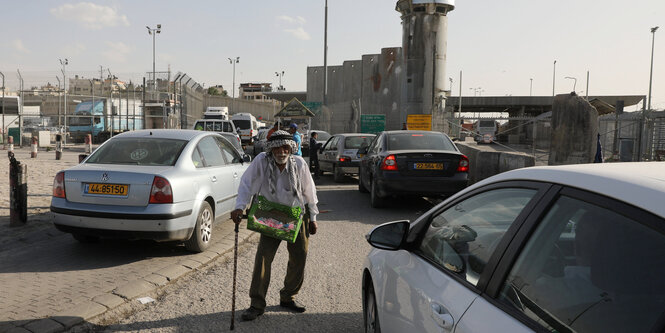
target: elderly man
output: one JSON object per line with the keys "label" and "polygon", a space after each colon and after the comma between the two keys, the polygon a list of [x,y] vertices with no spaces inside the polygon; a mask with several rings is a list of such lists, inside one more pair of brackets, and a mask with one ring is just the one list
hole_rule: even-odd
{"label": "elderly man", "polygon": [[[251,197],[258,194],[271,201],[290,206],[299,206],[305,209],[302,227],[294,243],[287,243],[289,257],[284,286],[280,291],[280,306],[296,312],[305,312],[305,307],[294,300],[303,283],[309,235],[317,232],[316,217],[318,213],[316,189],[306,162],[302,157],[292,155],[297,148],[293,135],[285,131],[278,130],[267,141],[267,151],[258,155],[242,176],[235,208],[231,213],[232,220],[236,223],[240,223],[243,211],[251,201]],[[240,317],[246,321],[253,320],[264,313],[266,305],[266,296],[270,280],[272,262],[281,240],[261,234],[257,249],[250,291],[251,305]]]}

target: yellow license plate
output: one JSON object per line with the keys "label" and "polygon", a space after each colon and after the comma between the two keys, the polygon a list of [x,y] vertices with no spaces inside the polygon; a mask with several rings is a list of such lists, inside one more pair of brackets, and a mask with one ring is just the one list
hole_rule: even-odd
{"label": "yellow license plate", "polygon": [[443,163],[415,163],[414,168],[414,169],[431,170],[442,170],[443,168]]}
{"label": "yellow license plate", "polygon": [[128,185],[112,184],[89,183],[85,184],[85,188],[84,192],[87,194],[115,195],[122,196],[126,196],[128,192]]}

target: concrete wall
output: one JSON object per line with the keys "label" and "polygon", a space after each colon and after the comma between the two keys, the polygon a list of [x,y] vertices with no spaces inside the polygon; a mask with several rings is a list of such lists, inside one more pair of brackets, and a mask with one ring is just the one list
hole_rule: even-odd
{"label": "concrete wall", "polygon": [[456,144],[460,151],[469,158],[470,167],[469,168],[469,185],[484,179],[506,171],[533,166],[535,165],[535,160],[533,156],[524,153],[489,151],[485,151],[477,148],[474,144],[468,144],[457,142]]}
{"label": "concrete wall", "polygon": [[549,160],[548,165],[591,163],[595,157],[598,129],[598,113],[596,109],[583,98],[579,96],[570,94],[562,94],[555,97],[553,104],[552,119],[551,121],[552,131]]}

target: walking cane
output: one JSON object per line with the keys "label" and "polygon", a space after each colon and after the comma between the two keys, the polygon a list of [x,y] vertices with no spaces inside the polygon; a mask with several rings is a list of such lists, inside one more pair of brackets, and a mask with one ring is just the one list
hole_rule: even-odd
{"label": "walking cane", "polygon": [[233,277],[233,281],[232,304],[232,310],[231,319],[230,330],[234,330],[235,314],[235,310],[236,288],[237,265],[238,240],[239,224],[235,224],[235,231],[234,254],[234,258]]}

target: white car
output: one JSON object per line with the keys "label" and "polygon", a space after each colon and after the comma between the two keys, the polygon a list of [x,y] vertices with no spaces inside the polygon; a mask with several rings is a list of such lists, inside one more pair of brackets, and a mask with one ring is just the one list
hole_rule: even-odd
{"label": "white car", "polygon": [[98,148],[80,164],[58,173],[54,179],[52,200],[50,208],[55,226],[62,231],[70,233],[81,242],[95,241],[102,237],[133,239],[150,239],[158,241],[185,241],[186,248],[197,253],[205,250],[210,243],[215,219],[222,220],[234,207],[240,178],[248,166],[249,156],[243,156],[226,138],[214,132],[189,130],[167,130],[153,129],[127,132],[113,137]]}
{"label": "white car", "polygon": [[431,209],[415,221],[397,221],[377,226],[366,236],[373,248],[365,260],[362,282],[364,319],[367,332],[658,332],[665,329],[665,162],[593,164],[526,168],[503,173],[471,186]]}

